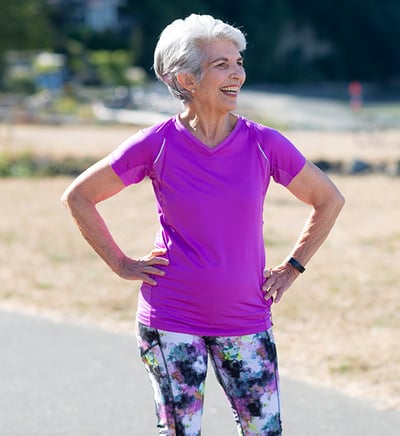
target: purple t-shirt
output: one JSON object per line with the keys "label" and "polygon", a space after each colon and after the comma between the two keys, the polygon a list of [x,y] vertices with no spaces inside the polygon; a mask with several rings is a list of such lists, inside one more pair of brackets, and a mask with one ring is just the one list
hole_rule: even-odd
{"label": "purple t-shirt", "polygon": [[263,234],[263,206],[271,175],[276,182],[287,186],[305,164],[305,157],[279,132],[239,117],[236,126],[225,140],[211,149],[192,135],[180,121],[178,115],[160,124],[140,131],[121,144],[110,156],[110,164],[125,185],[137,183],[147,177],[151,179],[156,197],[160,226],[154,247],[166,249],[170,265],[163,267],[167,275],[157,278],[157,286],[142,284],[139,295],[137,319],[143,324],[168,331],[207,336],[227,336],[251,334],[263,331],[271,326],[270,306],[272,300],[266,301],[262,289],[265,254]]}

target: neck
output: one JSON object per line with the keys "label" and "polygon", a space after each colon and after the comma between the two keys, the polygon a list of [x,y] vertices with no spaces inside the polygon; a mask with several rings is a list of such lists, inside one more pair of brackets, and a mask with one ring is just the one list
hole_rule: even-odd
{"label": "neck", "polygon": [[179,116],[182,122],[189,131],[202,142],[209,147],[212,148],[216,146],[224,140],[231,132],[235,126],[237,121],[237,117],[231,113],[227,113],[222,115],[216,116],[217,115],[208,116],[192,111],[189,108]]}

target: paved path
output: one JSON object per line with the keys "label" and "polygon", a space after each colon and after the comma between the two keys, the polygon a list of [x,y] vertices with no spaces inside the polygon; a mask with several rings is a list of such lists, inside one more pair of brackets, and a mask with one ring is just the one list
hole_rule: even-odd
{"label": "paved path", "polygon": [[[41,318],[9,313],[0,311],[0,436],[150,436],[156,434],[150,386],[144,369],[140,364],[133,336],[113,333],[90,327],[49,321]],[[282,383],[284,436],[396,436],[400,427],[400,412],[378,411],[365,402],[351,399],[327,389],[319,389],[297,381],[283,378]],[[207,386],[203,434],[207,436],[237,436],[229,409],[212,375]]]}

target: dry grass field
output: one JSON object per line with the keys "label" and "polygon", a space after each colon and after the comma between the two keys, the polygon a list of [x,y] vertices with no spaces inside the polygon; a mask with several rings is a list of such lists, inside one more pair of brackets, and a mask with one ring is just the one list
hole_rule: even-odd
{"label": "dry grass field", "polygon": [[[400,249],[400,177],[372,174],[360,176],[332,176],[347,199],[345,208],[328,240],[310,263],[306,272],[273,310],[282,373],[322,385],[333,386],[351,395],[371,399],[376,406],[400,408],[400,300],[398,296]],[[138,283],[119,280],[96,256],[81,238],[59,201],[60,194],[71,181],[67,178],[47,179],[0,179],[0,245],[0,308],[37,313],[42,316],[97,324],[104,328],[132,332]],[[132,127],[80,126],[76,127],[2,126],[0,133],[1,148],[16,151],[26,149],[55,156],[103,156],[133,131]],[[99,206],[115,237],[130,256],[141,256],[150,250],[157,225],[151,185],[146,182],[130,188]],[[388,161],[400,160],[400,132],[390,131],[371,134],[288,131],[288,136],[312,159],[325,158],[349,161],[354,158]],[[265,236],[268,248],[269,265],[280,262],[290,250],[309,212],[308,208],[295,200],[281,187],[273,186],[266,201],[265,216]]]}

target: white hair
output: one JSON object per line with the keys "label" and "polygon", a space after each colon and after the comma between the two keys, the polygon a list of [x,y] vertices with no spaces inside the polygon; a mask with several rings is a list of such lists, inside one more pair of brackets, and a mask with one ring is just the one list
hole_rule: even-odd
{"label": "white hair", "polygon": [[184,19],[177,19],[167,26],[162,32],[159,38],[154,54],[154,70],[157,78],[165,83],[172,94],[174,96],[185,103],[191,101],[192,97],[191,93],[179,84],[176,77],[178,73],[188,73],[193,75],[196,80],[201,80],[202,74],[202,65],[205,59],[204,45],[212,41],[223,39],[230,41],[235,44],[239,52],[245,51],[246,45],[246,39],[243,33],[238,29],[224,22],[209,15],[202,15],[192,14]]}

